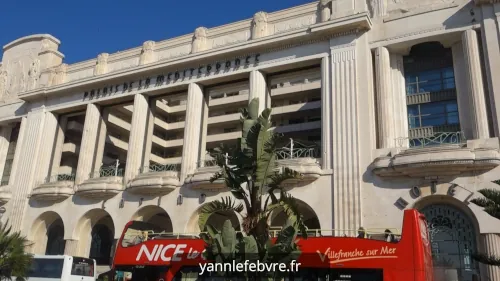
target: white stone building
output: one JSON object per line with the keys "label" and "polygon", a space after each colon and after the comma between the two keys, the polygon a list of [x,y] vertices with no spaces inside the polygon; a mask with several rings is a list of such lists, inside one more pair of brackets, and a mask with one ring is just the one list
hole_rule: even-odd
{"label": "white stone building", "polygon": [[67,65],[58,49],[60,41],[47,33],[23,37],[4,46],[0,72],[0,171],[2,175],[0,197],[5,213],[2,218],[34,242],[33,253],[65,254],[94,257],[101,265],[109,264],[113,246],[126,223],[133,219],[154,222],[173,232],[198,232],[197,212],[204,203],[228,195],[221,183],[210,183],[209,178],[217,170],[205,153],[222,142],[231,146],[240,135],[238,109],[255,97],[260,97],[261,108],[272,107],[275,128],[292,140],[279,151],[279,164],[298,169],[306,175],[303,181],[288,184],[290,193],[301,200],[308,226],[312,229],[339,229],[339,233],[349,233],[361,226],[367,229],[400,229],[404,208],[417,208],[426,214],[431,224],[433,251],[448,258],[458,268],[461,281],[471,281],[473,274],[480,274],[483,280],[500,280],[500,269],[478,265],[469,258],[470,253],[477,250],[500,255],[500,222],[469,201],[483,188],[499,188],[491,181],[499,179],[500,95],[499,0],[324,0],[272,13],[258,12],[253,18],[210,29],[199,27],[191,34],[159,42],[147,41],[143,46],[113,54],[102,53],[96,59]]}

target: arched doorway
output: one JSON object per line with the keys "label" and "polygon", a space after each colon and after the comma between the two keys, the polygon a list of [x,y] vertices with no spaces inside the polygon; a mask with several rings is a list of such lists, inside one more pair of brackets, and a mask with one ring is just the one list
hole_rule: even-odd
{"label": "arched doorway", "polygon": [[459,281],[472,281],[474,273],[479,276],[479,265],[471,258],[471,254],[477,251],[476,236],[474,225],[470,218],[463,212],[457,208],[446,204],[433,204],[425,207],[420,210],[425,216],[428,222],[431,245],[435,267],[447,267],[456,268],[458,273]]}
{"label": "arched doorway", "polygon": [[95,259],[98,265],[109,265],[111,261],[112,251],[113,246],[114,242],[114,231],[112,222],[111,217],[107,216],[100,220],[92,227],[91,236],[91,242],[90,249],[89,258]]}
{"label": "arched doorway", "polygon": [[132,220],[139,221],[147,222],[152,224],[162,231],[167,232],[165,233],[170,233],[174,232],[173,229],[173,225],[171,220],[169,216],[165,210],[160,207],[156,206],[145,206],[138,211],[132,218]]}
{"label": "arched doorway", "polygon": [[[310,236],[314,234],[321,229],[320,223],[318,217],[312,208],[306,203],[297,199],[296,198],[297,202],[298,208],[302,216],[304,223],[308,230],[311,230]],[[270,222],[271,229],[279,230],[284,226],[288,218],[287,214],[280,208],[273,212]]]}
{"label": "arched doorway", "polygon": [[63,220],[59,219],[52,223],[49,227],[47,235],[47,244],[45,252],[46,255],[63,255],[65,248],[64,231]]}
{"label": "arched doorway", "polygon": [[64,230],[64,224],[62,218],[56,212],[48,211],[43,213],[33,221],[30,231],[27,237],[31,244],[27,249],[29,251],[33,254],[45,255],[43,254],[52,255],[60,255],[64,254],[65,247]]}

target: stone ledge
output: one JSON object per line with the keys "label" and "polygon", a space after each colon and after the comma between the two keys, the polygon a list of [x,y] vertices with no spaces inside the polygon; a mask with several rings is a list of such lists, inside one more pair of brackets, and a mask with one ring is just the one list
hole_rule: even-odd
{"label": "stone ledge", "polygon": [[202,167],[197,169],[194,174],[190,175],[186,178],[185,183],[194,189],[213,190],[217,190],[222,189],[226,187],[224,181],[220,180],[216,181],[212,183],[210,182],[210,178],[216,173],[220,171],[220,167],[216,166],[210,167]]}
{"label": "stone ledge", "polygon": [[127,187],[127,191],[134,194],[149,195],[164,195],[169,193],[182,185],[179,180],[179,173],[176,171],[167,171],[165,172],[153,172],[141,174],[131,181]]}
{"label": "stone ledge", "polygon": [[6,204],[12,197],[11,188],[12,187],[8,185],[6,186],[0,186],[0,204]]}
{"label": "stone ledge", "polygon": [[103,177],[101,178],[95,178],[87,180],[81,184],[77,187],[76,194],[83,197],[95,199],[107,199],[112,197],[123,191],[123,177]]}
{"label": "stone ledge", "polygon": [[496,138],[488,139],[468,141],[466,146],[460,145],[448,145],[432,147],[407,149],[403,148],[393,149],[380,149],[373,152],[377,156],[370,167],[373,173],[381,177],[423,177],[445,175],[455,176],[470,171],[488,171],[500,165],[500,161],[499,140]]}
{"label": "stone ledge", "polygon": [[69,197],[74,194],[74,181],[61,181],[57,182],[46,183],[41,185],[33,190],[30,196],[31,199],[42,201],[56,201],[63,200]]}

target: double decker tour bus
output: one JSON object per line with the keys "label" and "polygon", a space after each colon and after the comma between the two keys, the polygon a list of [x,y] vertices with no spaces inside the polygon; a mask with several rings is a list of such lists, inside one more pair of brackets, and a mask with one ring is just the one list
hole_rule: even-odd
{"label": "double decker tour bus", "polygon": [[[296,263],[300,263],[298,271],[290,272],[288,280],[295,281],[299,280],[360,281],[434,281],[432,258],[426,221],[424,215],[415,210],[405,210],[401,235],[395,235],[387,230],[381,235],[385,238],[379,240],[366,238],[366,232],[357,237],[337,236],[324,236],[318,235],[304,239],[298,238],[298,245],[301,251],[301,255]],[[114,273],[116,281],[143,281],[200,280],[204,279],[211,280],[215,277],[205,274],[200,277],[201,268],[200,264],[208,263],[201,255],[205,248],[205,242],[197,236],[163,233],[153,225],[144,222],[132,221],[127,224],[117,245],[112,269]]]}

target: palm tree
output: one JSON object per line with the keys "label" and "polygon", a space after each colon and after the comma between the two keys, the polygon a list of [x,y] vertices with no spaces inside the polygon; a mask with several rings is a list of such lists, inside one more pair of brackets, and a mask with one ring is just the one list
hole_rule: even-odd
{"label": "palm tree", "polygon": [[0,280],[11,280],[11,276],[22,277],[26,277],[31,265],[32,255],[25,252],[25,247],[28,246],[28,240],[18,232],[12,232],[10,227],[6,225],[9,223],[2,224],[0,221]]}
{"label": "palm tree", "polygon": [[[493,189],[485,189],[477,191],[485,197],[483,198],[477,198],[470,201],[479,206],[484,208],[484,211],[495,218],[500,219],[500,191]],[[473,258],[479,262],[487,265],[500,266],[500,257],[495,256],[491,256],[481,253],[473,254]],[[500,185],[500,180],[498,180],[493,182],[498,185]]]}
{"label": "palm tree", "polygon": [[[212,177],[210,181],[224,180],[234,198],[228,197],[219,201],[210,202],[201,209],[199,221],[200,230],[205,230],[208,219],[212,214],[233,211],[242,216],[242,229],[245,234],[254,236],[260,247],[264,245],[269,238],[269,229],[268,220],[273,211],[283,210],[288,217],[289,223],[301,232],[302,237],[307,238],[306,228],[296,200],[284,191],[281,185],[284,181],[291,179],[298,179],[303,176],[298,172],[287,168],[276,169],[276,150],[281,141],[282,135],[276,133],[272,130],[270,121],[271,109],[265,109],[260,116],[258,110],[259,100],[255,97],[246,108],[241,109],[242,136],[239,141],[237,147],[233,148],[222,145],[214,150],[211,155],[222,170]],[[237,202],[236,200],[242,200],[243,204]]]}

